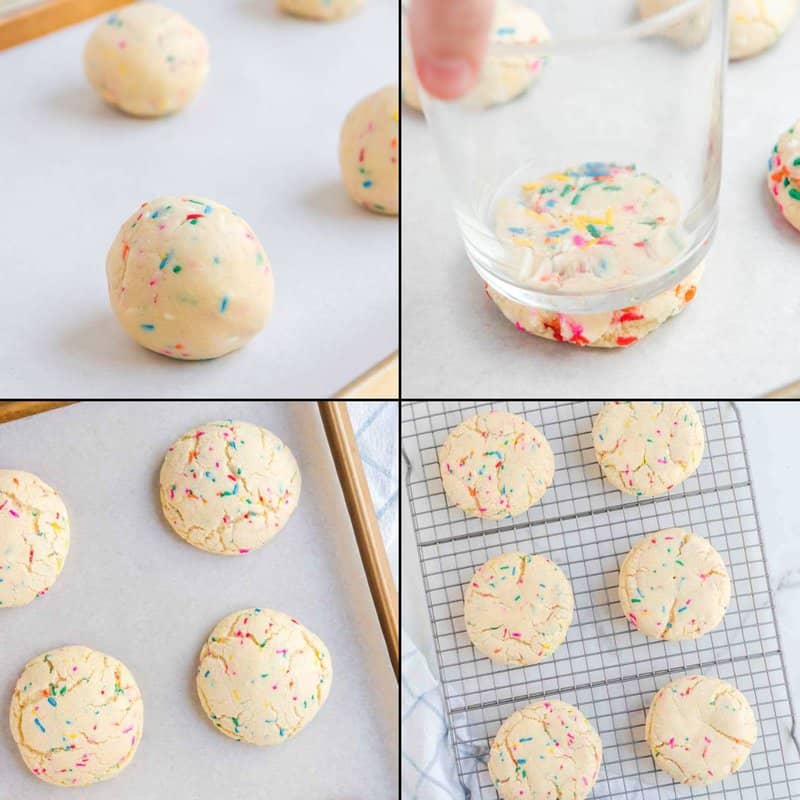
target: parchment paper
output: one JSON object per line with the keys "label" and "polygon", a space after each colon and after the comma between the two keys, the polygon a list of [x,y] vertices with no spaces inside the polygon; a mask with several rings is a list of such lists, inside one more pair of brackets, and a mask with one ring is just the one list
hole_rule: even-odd
{"label": "parchment paper", "polygon": [[[62,493],[71,518],[72,542],[63,572],[48,594],[25,607],[4,609],[0,615],[0,800],[43,800],[91,796],[92,800],[221,800],[301,799],[330,800],[386,800],[397,797],[397,689],[315,404],[206,402],[162,403],[83,403],[0,426],[0,466],[31,470]],[[144,736],[132,764],[116,778],[83,790],[49,786],[28,773],[7,728],[8,703],[19,672],[30,657],[64,644],[83,644],[115,655],[131,669],[144,696]],[[214,556],[190,546],[173,533],[161,515],[157,484],[161,460],[170,443],[195,424],[229,416],[265,425],[290,445],[300,465],[303,483],[299,506],[285,528],[266,546],[241,558]],[[193,685],[197,654],[216,622],[231,611],[252,606],[272,607],[289,612],[323,638],[331,652],[334,674],[330,697],[315,719],[294,738],[281,746],[258,748],[219,735],[200,708]]]}

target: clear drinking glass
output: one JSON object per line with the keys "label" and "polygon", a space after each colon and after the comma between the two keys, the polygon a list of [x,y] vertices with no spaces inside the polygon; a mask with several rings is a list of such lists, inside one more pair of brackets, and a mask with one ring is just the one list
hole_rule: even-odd
{"label": "clear drinking glass", "polygon": [[[468,96],[457,101],[438,101],[420,92],[427,120],[453,194],[459,223],[470,262],[485,281],[498,292],[530,307],[567,314],[604,312],[635,305],[675,286],[699,264],[711,245],[717,222],[721,159],[722,96],[727,54],[728,0],[523,0],[545,23],[552,38],[537,44],[515,40],[514,23],[494,28],[479,84]],[[625,195],[612,196],[620,179],[627,194],[665,192],[660,203],[620,204]],[[576,214],[569,224],[556,230],[559,211]],[[531,243],[531,231],[548,239]]]}

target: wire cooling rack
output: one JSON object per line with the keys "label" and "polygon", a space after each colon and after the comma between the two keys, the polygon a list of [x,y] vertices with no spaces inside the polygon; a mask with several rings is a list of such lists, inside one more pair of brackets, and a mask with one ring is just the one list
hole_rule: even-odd
{"label": "wire cooling rack", "polygon": [[[502,721],[516,709],[542,697],[558,698],[579,707],[600,733],[603,745],[603,766],[591,797],[635,800],[696,797],[777,800],[800,797],[800,747],[793,735],[793,715],[740,420],[734,405],[723,401],[698,404],[706,435],[706,452],[696,473],[665,496],[638,499],[621,493],[602,479],[592,446],[591,426],[601,403],[511,402],[478,403],[416,402],[403,405],[402,438],[410,503],[448,717],[460,777],[467,797],[493,799],[497,796],[486,769],[489,746]],[[496,665],[476,652],[465,633],[462,594],[475,569],[495,554],[512,549],[549,555],[568,574],[575,598],[575,614],[565,642],[549,660],[526,668]],[[648,532],[681,526],[709,539],[727,564],[732,582],[732,601],[720,627],[696,640],[671,643],[649,639],[631,628],[622,613],[617,594],[619,564],[634,542]],[[545,434],[555,454],[555,481],[541,501],[522,516],[498,522],[467,517],[447,504],[439,475],[438,450],[450,430],[469,416],[492,409],[521,414]],[[645,714],[655,692],[676,676],[698,672],[731,681],[746,695],[756,714],[760,734],[744,767],[720,784],[693,790],[675,783],[655,766],[644,738]]]}

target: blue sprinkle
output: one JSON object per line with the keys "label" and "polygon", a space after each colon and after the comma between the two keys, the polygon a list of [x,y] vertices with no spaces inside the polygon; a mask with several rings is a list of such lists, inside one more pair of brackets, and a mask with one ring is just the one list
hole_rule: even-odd
{"label": "blue sprinkle", "polygon": [[152,324],[140,324],[142,325],[140,327],[144,330],[154,330],[155,326]]}
{"label": "blue sprinkle", "polygon": [[600,162],[586,162],[582,171],[584,175],[592,177],[603,176],[609,175],[610,173],[608,164]]}
{"label": "blue sprinkle", "polygon": [[225,295],[222,299],[220,306],[220,312],[223,313],[225,312],[227,307],[229,298]]}
{"label": "blue sprinkle", "polygon": [[368,188],[371,187],[373,182],[371,180],[367,180],[363,182],[362,185],[364,188]]}
{"label": "blue sprinkle", "polygon": [[551,237],[559,237],[569,233],[571,229],[568,227],[552,231],[549,231],[547,235]]}
{"label": "blue sprinkle", "polygon": [[204,208],[204,214],[210,214],[212,211],[213,210],[211,206],[207,205]]}
{"label": "blue sprinkle", "polygon": [[511,35],[515,33],[516,29],[515,27],[504,27],[496,29],[496,35]]}
{"label": "blue sprinkle", "polygon": [[47,699],[49,704],[54,707],[58,706],[57,705],[56,700],[52,697],[48,697]]}
{"label": "blue sprinkle", "polygon": [[34,718],[34,722],[43,734],[44,733],[46,732],[44,727],[41,722],[38,718]]}
{"label": "blue sprinkle", "polygon": [[556,201],[555,199],[551,199],[546,202],[546,206],[550,208],[554,207],[556,205]]}
{"label": "blue sprinkle", "polygon": [[151,212],[150,217],[152,219],[156,219],[159,215],[160,211],[158,210]]}
{"label": "blue sprinkle", "polygon": [[233,495],[235,495],[238,493],[239,485],[240,484],[236,483],[232,492]]}
{"label": "blue sprinkle", "polygon": [[218,256],[215,256],[213,259],[213,263],[215,264],[219,264],[220,262],[220,260]]}
{"label": "blue sprinkle", "polygon": [[525,229],[521,227],[509,227],[508,230],[513,233],[519,234],[523,234],[525,231]]}
{"label": "blue sprinkle", "polygon": [[228,443],[229,446],[233,447],[233,449],[237,449],[236,443],[232,440],[231,439]]}
{"label": "blue sprinkle", "polygon": [[173,254],[173,251],[169,251],[167,255],[163,257],[159,265],[159,269],[163,269],[167,264],[171,258]]}
{"label": "blue sprinkle", "polygon": [[210,673],[210,670],[208,670],[204,673],[204,677],[208,677]]}

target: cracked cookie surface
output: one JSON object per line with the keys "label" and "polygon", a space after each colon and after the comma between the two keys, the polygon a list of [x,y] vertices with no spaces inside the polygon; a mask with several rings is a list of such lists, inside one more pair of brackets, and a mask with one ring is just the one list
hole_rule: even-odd
{"label": "cracked cookie surface", "polygon": [[10,727],[23,759],[33,774],[49,783],[66,786],[84,786],[114,777],[131,762],[141,738],[143,725],[143,705],[140,691],[132,675],[125,665],[113,657],[82,646],[67,646],[46,652],[27,663],[13,692],[10,710]]}
{"label": "cracked cookie surface", "polygon": [[17,470],[0,470],[0,608],[27,605],[36,597],[44,594],[54,583],[61,571],[69,549],[70,533],[68,517],[63,501],[57,492],[33,474]]}
{"label": "cracked cookie surface", "polygon": [[718,626],[722,620],[730,600],[730,580],[722,557],[707,540],[680,528],[673,528],[645,536],[629,552],[622,563],[619,580],[619,598],[625,615],[638,630],[648,636],[668,640],[679,640],[696,638]]}
{"label": "cracked cookie surface", "polygon": [[604,477],[619,490],[629,494],[650,496],[665,493],[694,473],[701,461],[704,449],[704,432],[699,416],[693,406],[685,402],[652,402],[646,401],[616,402],[607,403],[598,413],[593,426],[593,441],[596,455]]}
{"label": "cracked cookie surface", "polygon": [[332,667],[330,655],[324,643],[295,619],[283,612],[253,607],[230,614],[217,624],[201,651],[197,670],[196,685],[201,705],[217,729],[231,738],[257,745],[275,745],[288,740],[313,719],[328,697],[332,680]]}
{"label": "cracked cookie surface", "polygon": [[560,568],[545,556],[508,552],[490,559],[476,571],[465,593],[464,610],[466,630],[471,641],[479,651],[497,663],[519,665],[534,664],[550,656],[564,640],[573,616],[574,600],[569,582]]}
{"label": "cracked cookie surface", "polygon": [[729,56],[733,60],[751,57],[771,47],[784,33],[796,14],[798,5],[797,0],[731,0]]}
{"label": "cracked cookie surface", "polygon": [[552,482],[554,473],[554,458],[549,444],[541,432],[524,418],[505,412],[492,412],[474,416],[461,423],[450,433],[439,452],[440,469],[443,486],[449,502],[470,516],[504,519],[519,515],[540,499]]}
{"label": "cracked cookie surface", "polygon": [[719,782],[738,770],[746,759],[757,736],[757,726],[754,714],[745,697],[732,685],[716,678],[695,675],[681,677],[664,686],[655,696],[648,711],[645,726],[645,736],[657,766],[679,782],[688,785],[706,785]]}
{"label": "cracked cookie surface", "polygon": [[268,430],[246,422],[224,420],[210,422],[189,431],[170,447],[162,466],[160,476],[160,495],[164,515],[175,532],[192,545],[209,552],[230,555],[244,554],[263,545],[282,529],[297,506],[301,485],[300,471],[291,450],[276,436]]}
{"label": "cracked cookie surface", "polygon": [[488,769],[501,800],[518,800],[523,797],[527,800],[583,800],[590,792],[597,778],[602,758],[601,741],[596,731],[579,710],[561,701],[539,701],[514,712],[501,726],[491,746]]}

